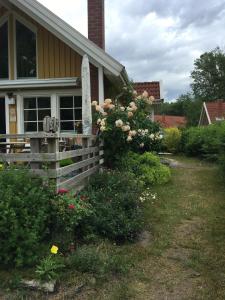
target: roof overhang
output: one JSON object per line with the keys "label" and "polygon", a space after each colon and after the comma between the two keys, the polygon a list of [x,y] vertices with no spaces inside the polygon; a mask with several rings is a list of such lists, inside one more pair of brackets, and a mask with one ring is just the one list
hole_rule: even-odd
{"label": "roof overhang", "polygon": [[52,88],[71,87],[76,88],[81,87],[81,83],[80,78],[63,78],[61,79],[29,79],[21,80],[8,80],[0,81],[0,91],[11,90],[26,89],[47,88]]}
{"label": "roof overhang", "polygon": [[128,81],[128,77],[124,66],[105,52],[105,51],[96,45],[91,41],[81,34],[71,26],[57,16],[36,0],[0,0],[5,3],[12,4],[32,18],[37,22],[56,36],[70,47],[81,55],[87,54],[91,63],[98,67],[102,66],[106,71],[111,73],[115,76],[120,78],[125,85]]}

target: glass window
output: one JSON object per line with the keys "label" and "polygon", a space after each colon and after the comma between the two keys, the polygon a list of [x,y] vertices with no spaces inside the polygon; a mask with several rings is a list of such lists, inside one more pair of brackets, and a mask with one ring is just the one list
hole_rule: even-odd
{"label": "glass window", "polygon": [[24,131],[27,132],[38,132],[43,131],[43,119],[47,116],[51,116],[51,98],[49,97],[26,97],[28,98],[24,98]]}
{"label": "glass window", "polygon": [[61,131],[72,131],[78,133],[82,133],[82,97],[80,96],[63,96],[65,97],[60,97],[60,125]]}
{"label": "glass window", "polygon": [[36,34],[24,25],[18,21],[16,21],[16,43],[17,71],[17,78],[32,78],[36,77],[37,74],[36,69]]}
{"label": "glass window", "polygon": [[8,61],[8,22],[5,22],[0,28],[0,79],[7,79],[9,78]]}

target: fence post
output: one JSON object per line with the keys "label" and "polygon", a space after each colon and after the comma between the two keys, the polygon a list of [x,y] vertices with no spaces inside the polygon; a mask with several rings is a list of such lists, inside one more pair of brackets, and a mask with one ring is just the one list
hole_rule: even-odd
{"label": "fence post", "polygon": [[[59,151],[59,138],[56,136],[57,137],[53,137],[47,138],[47,152],[49,153],[53,153],[57,154]],[[56,192],[58,189],[58,180],[59,180],[57,176],[57,170],[58,170],[60,166],[60,162],[56,160],[54,162],[50,162],[48,166],[48,169],[55,170],[56,176],[55,182],[56,188]]]}
{"label": "fence post", "polygon": [[[30,138],[30,142],[31,154],[34,153],[40,153],[41,151],[41,147],[40,143],[41,139],[39,138]],[[35,170],[36,169],[40,169],[40,163],[38,162],[32,162],[30,163],[31,169]]]}

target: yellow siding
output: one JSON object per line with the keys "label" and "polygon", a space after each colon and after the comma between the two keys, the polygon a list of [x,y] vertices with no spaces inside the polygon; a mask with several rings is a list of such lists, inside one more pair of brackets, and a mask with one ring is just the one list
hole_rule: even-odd
{"label": "yellow siding", "polygon": [[10,134],[17,134],[17,122],[16,118],[15,120],[11,120],[10,117],[11,113],[14,117],[16,114],[16,105],[9,105],[9,130]]}
{"label": "yellow siding", "polygon": [[74,77],[81,77],[81,56],[74,51],[68,46],[48,31],[42,27],[38,27],[38,70],[39,78],[51,78]]}

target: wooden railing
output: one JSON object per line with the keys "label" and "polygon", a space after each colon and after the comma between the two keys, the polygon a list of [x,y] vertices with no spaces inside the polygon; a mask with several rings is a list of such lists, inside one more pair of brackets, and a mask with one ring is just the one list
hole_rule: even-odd
{"label": "wooden railing", "polygon": [[[82,187],[87,181],[87,179],[98,171],[103,163],[103,150],[101,144],[96,140],[96,136],[91,136],[68,134],[36,133],[38,134],[6,135],[0,135],[0,162],[7,164],[21,164],[29,167],[30,171],[35,174],[55,181],[57,189],[64,188],[70,189]],[[71,160],[68,165],[62,166],[62,162],[67,159]]]}

